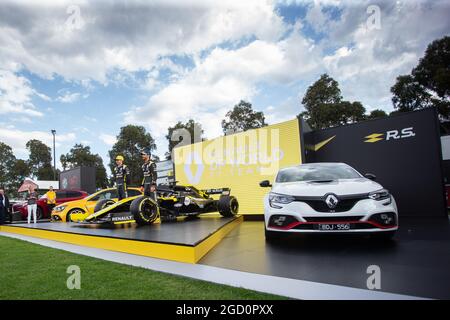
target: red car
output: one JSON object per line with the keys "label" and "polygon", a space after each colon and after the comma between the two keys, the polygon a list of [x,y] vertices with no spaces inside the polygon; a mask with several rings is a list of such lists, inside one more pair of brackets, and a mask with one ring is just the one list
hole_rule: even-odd
{"label": "red car", "polygon": [[[75,200],[79,200],[88,196],[88,192],[73,190],[55,190],[56,194],[56,205]],[[51,213],[47,205],[47,199],[41,196],[37,202],[37,212],[36,216],[37,220],[44,218],[50,218]],[[12,206],[12,213],[20,212],[22,219],[27,219],[28,215],[27,201],[22,201],[24,202],[17,203]]]}

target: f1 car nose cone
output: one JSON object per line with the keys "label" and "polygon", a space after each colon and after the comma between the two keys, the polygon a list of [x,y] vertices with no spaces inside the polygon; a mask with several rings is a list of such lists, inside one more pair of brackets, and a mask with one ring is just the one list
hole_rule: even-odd
{"label": "f1 car nose cone", "polygon": [[339,201],[337,197],[334,194],[330,194],[326,196],[325,201],[325,202],[330,209],[334,209],[337,205]]}

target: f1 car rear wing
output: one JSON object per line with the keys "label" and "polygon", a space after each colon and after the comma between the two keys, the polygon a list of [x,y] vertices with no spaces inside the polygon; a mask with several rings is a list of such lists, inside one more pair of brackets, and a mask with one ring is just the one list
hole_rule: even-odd
{"label": "f1 car rear wing", "polygon": [[229,195],[231,191],[231,189],[229,188],[216,188],[212,189],[206,189],[200,190],[203,192],[209,195],[215,195],[219,194],[224,195]]}

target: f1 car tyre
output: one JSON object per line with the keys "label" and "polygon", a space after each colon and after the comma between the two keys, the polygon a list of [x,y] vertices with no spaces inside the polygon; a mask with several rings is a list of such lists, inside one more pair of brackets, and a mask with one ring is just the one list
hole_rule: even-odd
{"label": "f1 car tyre", "polygon": [[221,196],[218,201],[218,210],[221,215],[225,217],[230,217],[234,216],[238,213],[239,205],[237,199],[233,196]]}
{"label": "f1 car tyre", "polygon": [[94,212],[97,212],[104,209],[109,206],[115,203],[115,201],[110,199],[104,199],[97,202],[94,208]]}
{"label": "f1 car tyre", "polygon": [[147,225],[151,224],[158,218],[159,214],[159,210],[158,206],[156,202],[150,198],[145,196],[143,196],[133,200],[130,207],[131,214],[133,215],[135,220],[138,225]]}

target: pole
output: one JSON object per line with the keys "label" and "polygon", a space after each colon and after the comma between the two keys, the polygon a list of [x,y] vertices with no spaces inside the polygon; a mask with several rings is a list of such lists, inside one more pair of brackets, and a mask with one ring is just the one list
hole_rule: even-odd
{"label": "pole", "polygon": [[55,140],[56,130],[53,130],[51,131],[53,135],[53,154],[54,170],[54,181],[56,181],[56,155],[55,144]]}

